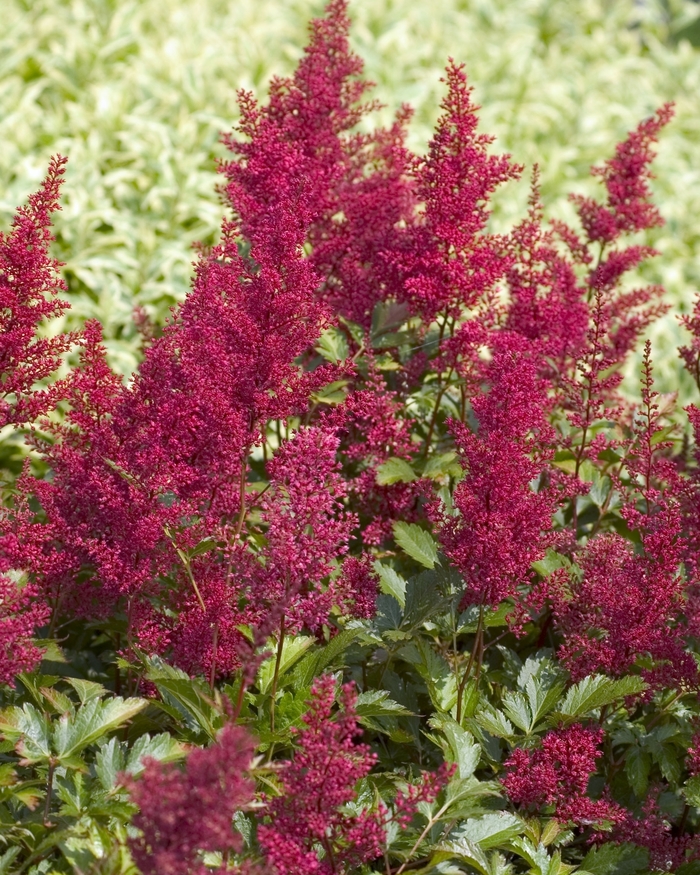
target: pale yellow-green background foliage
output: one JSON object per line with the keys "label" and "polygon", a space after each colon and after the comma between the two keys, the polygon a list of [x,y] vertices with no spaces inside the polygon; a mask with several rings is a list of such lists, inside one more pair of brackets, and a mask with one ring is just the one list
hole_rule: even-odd
{"label": "pale yellow-green background foliage", "polygon": [[[37,185],[53,152],[69,156],[62,213],[56,218],[56,253],[65,263],[72,307],[71,325],[93,315],[104,323],[113,364],[127,374],[137,362],[131,312],[137,302],[159,317],[187,292],[193,241],[213,242],[223,211],[215,194],[214,158],[226,156],[217,136],[236,122],[236,89],[250,88],[263,98],[270,75],[291,73],[305,43],[307,20],[322,11],[322,3],[306,0],[3,0],[0,40],[0,222],[6,228],[15,206]],[[646,279],[665,283],[676,311],[689,308],[700,285],[700,53],[683,35],[696,35],[700,4],[683,0],[353,0],[353,45],[366,61],[366,75],[378,84],[374,95],[387,105],[385,122],[403,101],[416,107],[410,145],[424,151],[443,96],[440,74],[449,55],[464,63],[482,108],[482,130],[497,135],[496,149],[508,151],[529,170],[536,160],[541,166],[544,199],[549,215],[572,216],[566,197],[570,191],[594,191],[587,169],[610,155],[616,142],[664,101],[675,100],[678,115],[660,143],[654,187],[668,225],[650,239],[664,254],[643,272]],[[652,331],[663,388],[671,389],[679,376],[673,348],[682,336],[671,317]],[[493,226],[503,230],[525,210],[527,181],[508,185],[498,196]]]}

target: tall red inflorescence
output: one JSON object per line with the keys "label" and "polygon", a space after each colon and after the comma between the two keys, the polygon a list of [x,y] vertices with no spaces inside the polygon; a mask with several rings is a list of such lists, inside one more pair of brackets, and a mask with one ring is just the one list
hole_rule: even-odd
{"label": "tall red inflorescence", "polygon": [[573,425],[583,431],[583,441],[577,454],[579,462],[587,457],[595,458],[595,448],[602,449],[599,442],[590,447],[590,430],[595,421],[617,415],[621,401],[617,390],[621,380],[620,367],[645,328],[669,308],[660,299],[664,290],[659,285],[649,285],[629,290],[622,288],[621,281],[626,274],[657,253],[650,247],[635,244],[624,246],[620,243],[626,235],[662,224],[661,216],[651,201],[649,166],[654,156],[652,147],[660,130],[673,116],[672,104],[666,104],[650,119],[640,124],[616,149],[615,156],[591,172],[602,179],[608,193],[605,205],[582,195],[572,195],[585,235],[583,240],[562,222],[553,223],[554,229],[568,249],[572,260],[585,268],[583,294],[589,309],[588,337],[579,352],[576,367],[579,375],[569,374],[564,379],[564,406]]}
{"label": "tall red inflorescence", "polygon": [[59,273],[61,264],[49,256],[49,246],[53,238],[51,231],[51,214],[60,209],[59,195],[67,159],[57,156],[51,159],[47,175],[38,191],[29,197],[27,205],[17,209],[10,234],[0,233],[0,428],[8,424],[20,425],[31,422],[52,406],[60,395],[60,383],[42,389],[37,384],[54,373],[61,363],[63,354],[68,351],[77,338],[75,334],[58,334],[52,337],[39,334],[38,330],[44,321],[59,317],[70,305],[55,296],[67,288]]}
{"label": "tall red inflorescence", "polygon": [[537,166],[533,174],[532,187],[527,218],[518,224],[507,238],[505,251],[510,261],[505,275],[509,297],[504,327],[527,338],[541,358],[540,370],[555,386],[559,386],[562,377],[575,375],[578,356],[584,345],[589,325],[589,310],[585,297],[585,290],[578,281],[575,262],[559,247],[554,230],[543,228],[543,209],[538,189],[539,174]]}
{"label": "tall red inflorescence", "polygon": [[128,842],[135,862],[143,875],[204,875],[212,870],[205,865],[201,855],[204,851],[224,853],[242,850],[242,836],[233,828],[233,815],[253,802],[255,783],[246,775],[254,756],[254,743],[243,728],[227,724],[210,748],[193,750],[187,757],[184,767],[148,758],[144,760],[144,770],[138,778],[124,777],[123,781],[139,810],[133,819],[133,825],[140,833]]}
{"label": "tall red inflorescence", "polygon": [[316,679],[303,721],[305,725],[296,735],[297,750],[281,772],[281,781],[284,794],[271,800],[267,806],[271,821],[258,827],[258,836],[262,847],[277,875],[297,875],[301,872],[323,875],[345,875],[358,866],[381,855],[385,841],[382,812],[367,811],[352,815],[342,808],[355,800],[357,782],[369,773],[376,760],[367,747],[354,741],[359,732],[355,710],[356,695],[349,685],[342,688],[340,695],[340,710],[333,714],[336,681],[330,675]]}
{"label": "tall red inflorescence", "polygon": [[426,158],[414,162],[417,195],[422,205],[421,218],[406,229],[399,249],[390,255],[403,277],[405,296],[416,313],[428,324],[440,314],[460,317],[464,310],[474,306],[503,275],[507,262],[500,253],[496,238],[486,232],[489,198],[500,184],[520,176],[521,168],[511,163],[509,156],[490,155],[487,148],[494,138],[477,132],[479,107],[472,101],[472,93],[462,66],[450,61],[446,73],[447,95],[442,104],[443,113],[440,118]]}
{"label": "tall red inflorescence", "polygon": [[654,156],[652,144],[656,142],[660,131],[673,117],[673,103],[666,103],[655,114],[638,125],[628,138],[617,146],[614,157],[605,162],[603,167],[594,169],[593,173],[602,179],[607,190],[607,202],[603,206],[590,198],[579,195],[571,196],[577,206],[581,220],[589,241],[609,244],[616,241],[622,234],[647,229],[664,223],[658,210],[650,201],[649,181],[652,177],[649,168]]}
{"label": "tall red inflorescence", "polygon": [[43,655],[43,651],[33,640],[36,628],[46,624],[50,615],[50,608],[42,598],[38,588],[31,584],[21,586],[4,574],[0,572],[0,684],[13,684],[18,673],[33,671],[38,665]]}
{"label": "tall red inflorescence", "polygon": [[558,653],[576,679],[599,670],[617,676],[628,672],[640,657],[653,660],[643,673],[653,686],[697,681],[697,669],[683,642],[686,632],[682,616],[687,585],[681,565],[688,548],[683,533],[680,499],[680,479],[676,466],[663,456],[670,444],[659,440],[659,410],[653,386],[649,342],[643,364],[642,399],[631,438],[625,447],[624,465],[629,475],[628,487],[618,481],[609,488],[619,488],[623,502],[621,514],[629,528],[638,533],[639,546],[615,533],[603,533],[589,539],[576,557],[577,568],[569,574],[556,575],[542,586],[549,593],[557,626],[563,637]]}
{"label": "tall red inflorescence", "polygon": [[[407,169],[412,158],[405,148],[405,128],[411,112],[404,106],[391,127],[365,135],[352,130],[366,114],[377,107],[377,103],[362,101],[371,84],[361,78],[363,62],[350,50],[348,39],[349,23],[346,0],[330,0],[324,17],[311,22],[311,40],[293,77],[272,80],[269,104],[260,108],[250,93],[240,92],[241,121],[237,129],[242,138],[228,135],[223,140],[236,157],[220,167],[228,180],[223,190],[239,218],[246,237],[264,214],[264,208],[292,183],[304,200],[311,262],[321,277],[318,294],[331,305],[335,312],[368,328],[375,303],[400,293],[400,278],[381,254],[392,245],[399,225],[411,220],[415,199]],[[294,151],[294,159],[284,158],[284,147]]]}
{"label": "tall red inflorescence", "polygon": [[[4,532],[22,532],[21,544],[13,540],[13,567],[28,570],[58,615],[101,616],[116,609],[125,613],[131,640],[156,649],[171,648],[193,670],[229,671],[240,662],[236,650],[243,643],[238,627],[249,619],[241,597],[257,604],[256,593],[246,590],[248,575],[243,541],[248,495],[248,458],[254,447],[266,439],[267,422],[305,414],[312,393],[338,376],[331,364],[305,372],[298,360],[329,323],[325,305],[317,299],[318,276],[300,249],[304,240],[303,199],[293,187],[265,209],[259,223],[250,226],[249,256],[239,253],[237,227],[224,222],[222,242],[198,261],[192,290],[159,337],[148,346],[141,366],[128,387],[109,369],[98,325],[89,322],[81,338],[81,360],[62,387],[69,408],[64,421],[48,420],[42,424],[50,439],[37,436],[33,442],[53,470],[52,479],[21,478],[19,499],[5,513]],[[185,655],[194,625],[207,630],[208,653]],[[320,502],[326,475],[336,478],[329,488],[340,490],[339,479],[321,464],[313,473],[320,478],[315,501]],[[187,563],[186,557],[206,538],[219,547]],[[349,530],[346,522],[331,538],[333,559],[344,551],[339,539]],[[32,493],[40,500],[41,513],[31,515],[24,499]],[[200,623],[182,622],[177,617],[191,610],[194,599]],[[316,449],[333,456],[332,437]],[[317,609],[314,622],[327,610]]]}
{"label": "tall red inflorescence", "polygon": [[548,421],[547,383],[539,376],[536,364],[528,355],[528,344],[521,336],[502,333],[487,372],[488,390],[471,401],[477,425],[473,431],[457,420],[450,424],[465,474],[454,490],[455,515],[435,506],[433,513],[445,553],[461,572],[466,585],[463,603],[495,607],[505,599],[515,597],[520,586],[529,584],[532,576],[531,564],[546,552],[556,501],[553,491],[544,476],[551,454],[553,431]]}
{"label": "tall red inflorescence", "polygon": [[603,740],[603,730],[584,727],[580,724],[574,724],[566,728],[552,730],[545,735],[539,746],[532,749],[516,748],[504,763],[505,773],[502,781],[509,798],[515,803],[531,809],[540,809],[545,806],[554,806],[558,819],[579,825],[607,821],[617,822],[621,816],[621,809],[614,803],[604,799],[594,800],[587,795],[588,782],[596,770],[596,760],[602,757],[600,746]]}

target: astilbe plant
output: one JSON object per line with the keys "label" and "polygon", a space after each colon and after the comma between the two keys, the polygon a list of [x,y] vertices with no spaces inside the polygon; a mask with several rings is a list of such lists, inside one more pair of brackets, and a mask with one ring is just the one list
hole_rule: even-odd
{"label": "astilbe plant", "polygon": [[[698,451],[680,441],[681,417],[653,388],[651,347],[645,347],[638,405],[620,375],[648,325],[667,308],[660,287],[634,285],[635,271],[656,252],[641,236],[662,222],[649,187],[653,144],[673,113],[668,104],[632,131],[594,175],[604,184],[603,200],[574,196],[580,229],[546,220],[535,170],[527,213],[509,234],[489,230],[491,196],[523,171],[478,129],[478,110],[463,67],[450,60],[437,130],[423,157],[405,145],[410,110],[403,106],[392,125],[364,133],[375,105],[350,41],[346,3],[331,0],[293,76],[273,81],[266,105],[241,91],[239,125],[226,136],[221,191],[232,212],[215,247],[199,250],[190,293],[160,326],[143,321],[142,364],[126,383],[111,369],[97,321],[64,335],[47,324],[68,306],[48,243],[65,159],[53,160],[46,180],[0,241],[0,423],[25,435],[26,462],[3,483],[0,537],[1,824],[6,828],[9,872],[132,871],[353,875],[446,869],[493,875],[697,871],[700,796],[698,680],[700,483]],[[697,381],[699,323],[696,312],[682,320],[692,336],[680,356]],[[691,404],[686,418],[698,433],[700,414]]]}

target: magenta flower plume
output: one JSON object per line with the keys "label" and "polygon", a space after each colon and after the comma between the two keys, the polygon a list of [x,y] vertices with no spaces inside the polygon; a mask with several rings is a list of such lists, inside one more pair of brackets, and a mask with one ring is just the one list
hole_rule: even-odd
{"label": "magenta flower plume", "polygon": [[339,441],[334,431],[320,426],[300,430],[281,450],[270,464],[271,490],[262,501],[262,516],[267,525],[267,544],[265,550],[265,569],[261,590],[251,592],[251,599],[263,598],[269,605],[285,605],[287,629],[296,630],[303,626],[316,631],[328,619],[331,609],[342,598],[332,580],[323,588],[320,583],[337,567],[337,562],[347,551],[351,532],[356,524],[356,517],[343,511],[342,502],[347,490],[336,457]]}
{"label": "magenta flower plume", "polygon": [[547,419],[547,386],[538,375],[536,365],[527,356],[527,346],[521,338],[503,334],[488,370],[490,391],[472,400],[472,407],[479,426],[473,433],[463,423],[451,422],[451,428],[465,475],[454,490],[455,517],[436,507],[434,511],[445,553],[461,572],[466,585],[463,605],[471,604],[496,606],[505,599],[514,597],[519,586],[530,583],[532,562],[544,555],[556,505],[553,493],[542,477],[547,466],[553,434]]}
{"label": "magenta flower plume", "polygon": [[601,745],[604,734],[601,729],[587,728],[578,723],[568,727],[547,732],[539,747],[528,750],[517,747],[504,763],[505,773],[502,782],[510,800],[529,809],[540,809],[545,806],[553,806],[558,819],[579,824],[590,824],[603,821],[619,821],[622,810],[614,803],[604,799],[594,800],[587,796],[588,781],[596,770],[596,761],[602,757]]}
{"label": "magenta flower plume", "polygon": [[[14,567],[28,570],[59,612],[102,617],[119,610],[126,612],[133,641],[170,647],[189,668],[229,671],[239,663],[236,654],[242,638],[236,627],[253,620],[237,605],[249,582],[250,556],[240,549],[246,532],[248,456],[265,437],[268,421],[306,413],[311,394],[338,375],[330,364],[305,372],[298,361],[328,323],[326,309],[316,298],[317,275],[300,251],[305,232],[291,203],[282,201],[266,210],[264,224],[253,230],[249,259],[239,254],[234,226],[224,223],[222,243],[199,260],[192,291],[162,332],[146,349],[143,364],[128,387],[108,367],[98,325],[89,322],[82,337],[81,362],[66,380],[64,391],[69,407],[64,422],[45,422],[50,439],[36,438],[35,444],[53,470],[52,480],[24,477],[19,488],[40,498],[41,514],[28,518],[11,509],[6,511],[7,531],[22,532],[25,556]],[[208,537],[222,546],[186,569],[181,556]],[[206,631],[211,650],[197,648],[185,659],[195,627]],[[330,537],[339,557],[350,524]],[[194,599],[205,617],[186,616]],[[36,566],[37,557],[50,553],[56,561]],[[315,615],[327,617],[328,606]],[[327,542],[316,543],[317,554]]]}
{"label": "magenta flower plume", "polygon": [[402,248],[391,256],[404,275],[405,297],[428,324],[441,312],[459,316],[463,308],[471,308],[501,278],[507,264],[495,245],[496,239],[484,232],[489,215],[488,200],[499,185],[520,175],[521,168],[511,163],[509,156],[494,156],[487,152],[493,137],[477,133],[479,107],[472,101],[472,90],[460,65],[450,61],[446,73],[447,95],[442,104],[443,113],[440,118],[426,158],[415,162],[416,194],[425,207],[420,221],[408,229]]}
{"label": "magenta flower plume", "polygon": [[129,841],[130,850],[142,875],[203,875],[208,871],[200,856],[204,851],[235,852],[242,848],[242,836],[233,829],[233,815],[251,804],[255,790],[254,783],[246,774],[253,758],[254,746],[251,738],[242,727],[226,725],[210,748],[193,750],[187,757],[184,768],[172,763],[162,763],[151,758],[144,760],[144,772],[137,778],[126,777],[123,781],[139,811],[134,817],[133,825],[141,834]]}
{"label": "magenta flower plume", "polygon": [[4,574],[0,574],[0,683],[13,684],[17,674],[34,670],[38,665],[43,655],[43,651],[33,640],[36,628],[47,623],[50,615],[50,608],[42,599],[37,587],[31,584],[19,586]]}
{"label": "magenta flower plume", "polygon": [[700,840],[698,836],[686,833],[679,835],[674,834],[672,825],[659,804],[662,787],[655,787],[644,803],[639,817],[628,812],[613,832],[612,839],[618,842],[632,842],[648,850],[650,868],[654,871],[676,872],[683,864],[700,858]]}
{"label": "magenta flower plume", "polygon": [[57,156],[51,160],[47,175],[38,191],[30,196],[27,205],[17,209],[10,234],[0,233],[0,425],[29,423],[51,407],[60,394],[60,386],[54,383],[50,388],[40,389],[35,385],[52,374],[59,366],[63,355],[77,339],[74,334],[60,334],[54,337],[39,337],[37,330],[43,321],[58,317],[70,306],[55,296],[67,288],[59,273],[61,264],[49,256],[49,246],[53,238],[51,232],[51,214],[60,209],[59,194],[67,158]]}
{"label": "magenta flower plume", "polygon": [[589,314],[585,299],[585,291],[579,284],[573,260],[560,251],[554,230],[542,228],[543,211],[538,188],[538,168],[534,170],[528,215],[511,233],[506,244],[506,251],[510,258],[510,264],[506,271],[509,300],[505,328],[526,337],[542,357],[542,373],[557,384],[562,375],[574,375],[579,352],[584,345],[589,325]]}
{"label": "magenta flower plume", "polygon": [[577,206],[583,226],[589,240],[608,244],[617,240],[621,234],[647,229],[664,223],[657,209],[650,201],[650,192],[648,181],[652,178],[648,168],[654,157],[652,144],[656,142],[659,132],[674,117],[673,104],[667,103],[630,133],[627,139],[617,146],[615,156],[599,168],[594,169],[593,173],[601,178],[607,190],[607,201],[605,205],[600,205],[592,199],[577,194],[571,198]]}
{"label": "magenta flower plume", "polygon": [[239,97],[241,120],[237,130],[242,139],[227,135],[223,141],[237,157],[221,166],[228,181],[224,188],[247,237],[254,234],[269,205],[278,201],[281,191],[299,201],[299,219],[307,224],[311,263],[324,280],[318,292],[339,314],[367,326],[376,302],[400,293],[400,277],[381,254],[393,245],[397,225],[410,220],[414,199],[407,169],[411,159],[405,147],[405,128],[411,112],[404,107],[391,127],[366,135],[352,131],[361,119],[378,105],[361,101],[372,84],[362,79],[363,62],[349,48],[348,34],[350,24],[345,0],[331,0],[324,16],[311,22],[311,40],[292,78],[272,80],[269,104],[260,108],[250,94],[242,92]]}
{"label": "magenta flower plume", "polygon": [[[356,696],[349,685],[342,688],[340,696],[340,710],[334,714],[335,680],[328,675],[316,680],[303,720],[305,725],[296,735],[297,747],[292,760],[286,764],[280,776],[284,795],[271,800],[269,807],[270,822],[259,827],[258,834],[261,845],[277,875],[297,875],[301,872],[323,875],[346,875],[354,868],[380,855],[385,842],[382,812],[365,811],[359,814],[351,814],[341,808],[356,799],[356,783],[369,773],[376,760],[367,747],[354,741],[359,732],[354,707]],[[323,848],[321,855],[314,849]]]}
{"label": "magenta flower plume", "polygon": [[645,677],[655,686],[697,681],[697,669],[691,655],[685,651],[683,613],[688,585],[681,567],[689,546],[683,534],[680,497],[682,492],[678,471],[663,455],[669,444],[658,440],[659,423],[658,393],[653,391],[650,345],[647,341],[643,366],[642,401],[634,426],[634,433],[626,448],[625,464],[634,485],[626,490],[626,500],[621,513],[627,525],[639,534],[639,548],[617,533],[604,533],[590,539],[577,556],[578,572],[562,576],[555,575],[542,588],[549,589],[557,627],[563,636],[559,654],[576,679],[601,670],[613,675],[626,674],[641,656],[652,658],[653,667],[645,670]]}

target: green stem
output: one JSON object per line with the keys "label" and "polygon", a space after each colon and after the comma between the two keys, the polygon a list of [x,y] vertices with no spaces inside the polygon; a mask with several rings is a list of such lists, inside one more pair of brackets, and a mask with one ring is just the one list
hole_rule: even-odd
{"label": "green stem", "polygon": [[272,681],[271,692],[270,719],[271,733],[274,734],[275,728],[275,704],[278,681],[282,658],[285,635],[285,619],[283,615],[280,626],[280,631],[277,648],[274,672]]}
{"label": "green stem", "polygon": [[400,875],[409,868],[411,868],[410,858],[413,856],[432,828],[447,810],[452,803],[448,801],[441,807],[435,816],[430,818],[426,826],[412,847],[407,859],[392,875]]}
{"label": "green stem", "polygon": [[55,768],[55,762],[53,758],[50,758],[47,778],[46,795],[43,816],[43,825],[48,828],[49,824],[49,816],[50,812],[53,788],[53,780]]}
{"label": "green stem", "polygon": [[462,701],[465,688],[468,681],[475,658],[478,656],[477,669],[477,681],[480,671],[482,658],[483,636],[484,606],[483,602],[480,606],[478,623],[473,647],[466,667],[462,678],[459,684],[457,696],[457,708],[456,717],[457,723],[461,724],[462,712]]}
{"label": "green stem", "polygon": [[212,643],[212,660],[210,672],[210,687],[213,694],[215,689],[216,670],[216,666],[218,643],[218,634],[219,626],[218,621],[213,624]]}

